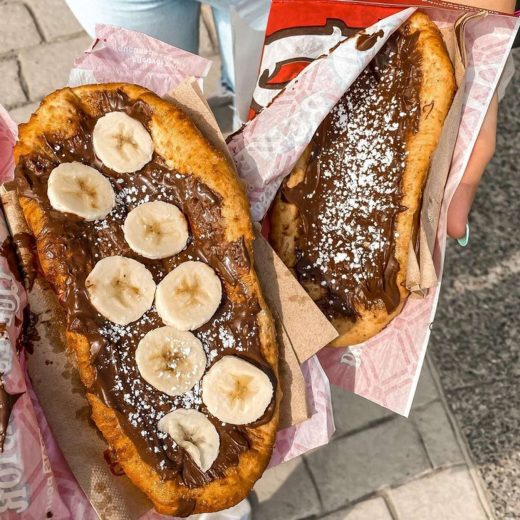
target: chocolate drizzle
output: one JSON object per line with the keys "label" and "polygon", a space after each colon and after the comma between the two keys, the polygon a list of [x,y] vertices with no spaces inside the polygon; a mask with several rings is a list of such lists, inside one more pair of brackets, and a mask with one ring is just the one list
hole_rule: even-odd
{"label": "chocolate drizzle", "polygon": [[12,237],[18,256],[21,260],[21,265],[24,275],[23,277],[26,288],[30,291],[32,288],[38,272],[38,267],[36,255],[36,244],[33,236],[25,232],[17,233]]}
{"label": "chocolate drizzle", "polygon": [[[176,266],[188,260],[202,260],[211,266],[221,278],[224,290],[221,305],[211,320],[194,332],[203,344],[210,365],[224,355],[239,355],[256,364],[271,375],[272,370],[261,354],[257,317],[260,307],[256,298],[241,282],[241,277],[249,272],[251,265],[248,251],[243,240],[228,242],[225,238],[221,211],[222,201],[220,196],[194,177],[183,175],[167,167],[165,162],[157,153],[139,173],[119,174],[105,167],[95,156],[91,140],[92,131],[96,121],[85,113],[78,101],[79,130],[70,138],[64,139],[56,135],[45,135],[47,153],[29,155],[22,158],[17,167],[17,188],[20,195],[36,199],[45,212],[46,220],[37,242],[39,258],[49,258],[66,279],[64,291],[58,295],[67,313],[67,328],[86,336],[90,342],[92,359],[97,375],[93,386],[89,389],[115,410],[122,426],[138,448],[142,458],[156,469],[164,479],[175,479],[182,485],[191,487],[200,486],[224,475],[227,468],[238,464],[239,455],[250,448],[249,429],[256,425],[239,426],[225,425],[208,414],[219,434],[221,445],[219,454],[210,471],[202,472],[185,451],[174,443],[168,435],[158,431],[156,422],[167,413],[179,407],[194,408],[206,413],[202,400],[200,383],[183,396],[171,397],[158,391],[141,378],[136,365],[134,353],[139,341],[148,331],[164,325],[153,307],[137,321],[126,326],[115,325],[104,318],[91,306],[85,287],[85,279],[98,260],[110,255],[121,255],[136,259],[146,265],[157,283]],[[78,217],[53,210],[49,203],[46,192],[48,176],[58,164],[76,160],[95,167],[110,180],[116,194],[116,207],[104,220],[87,223]],[[133,252],[124,239],[122,226],[128,212],[141,203],[159,199],[177,205],[186,217],[191,231],[187,247],[179,254],[163,260],[148,260]],[[102,113],[118,110],[124,111],[148,126],[152,108],[141,101],[133,102],[120,90],[96,93],[92,100]],[[270,421],[274,409],[272,405],[261,420]],[[185,504],[189,515],[190,504]]]}
{"label": "chocolate drizzle", "polygon": [[12,410],[15,404],[19,398],[24,393],[9,394],[5,389],[3,381],[0,380],[0,453],[3,453],[5,438],[7,433],[7,429],[9,422]]}
{"label": "chocolate drizzle", "polygon": [[396,217],[403,210],[401,182],[407,159],[406,143],[409,136],[418,130],[419,116],[420,57],[416,50],[418,33],[409,34],[406,26],[390,38],[383,48],[325,119],[313,137],[309,159],[303,179],[299,184],[283,182],[281,198],[297,206],[301,220],[300,233],[296,240],[296,275],[304,286],[312,285],[319,306],[330,319],[342,316],[354,320],[358,317],[357,307],[361,304],[370,308],[383,302],[389,314],[400,304],[400,294],[396,279],[399,265],[395,257]]}
{"label": "chocolate drizzle", "polygon": [[366,51],[372,48],[376,43],[378,39],[384,36],[384,30],[379,30],[378,32],[371,34],[361,33],[358,37],[356,44],[356,49],[359,51]]}
{"label": "chocolate drizzle", "polygon": [[15,252],[13,245],[13,240],[9,234],[4,240],[0,247],[0,255],[6,259],[10,271],[18,282],[22,282],[22,278],[20,272],[20,268],[18,263],[18,259]]}

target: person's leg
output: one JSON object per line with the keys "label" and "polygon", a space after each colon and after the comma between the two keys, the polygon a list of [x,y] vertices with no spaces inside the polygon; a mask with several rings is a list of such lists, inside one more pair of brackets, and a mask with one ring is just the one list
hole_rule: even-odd
{"label": "person's leg", "polygon": [[177,47],[193,53],[198,53],[199,36],[199,20],[200,4],[194,0],[66,0],[69,7],[84,28],[93,37],[96,23],[110,24],[141,32]]}
{"label": "person's leg", "polygon": [[229,7],[217,7],[213,6],[212,10],[219,43],[221,59],[221,81],[222,87],[227,91],[235,93],[235,77],[233,53],[233,41]]}

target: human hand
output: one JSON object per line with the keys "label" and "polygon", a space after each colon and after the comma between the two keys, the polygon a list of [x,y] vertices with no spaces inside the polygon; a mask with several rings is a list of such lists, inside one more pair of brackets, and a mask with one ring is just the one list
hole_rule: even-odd
{"label": "human hand", "polygon": [[468,217],[481,179],[488,164],[495,153],[498,109],[498,98],[495,93],[485,118],[463,177],[453,197],[448,210],[448,234],[453,238],[459,240],[459,244],[466,246],[469,240],[469,232]]}

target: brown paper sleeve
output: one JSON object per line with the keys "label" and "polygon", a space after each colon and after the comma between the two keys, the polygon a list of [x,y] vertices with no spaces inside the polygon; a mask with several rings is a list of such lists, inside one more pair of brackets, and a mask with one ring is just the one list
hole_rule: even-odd
{"label": "brown paper sleeve", "polygon": [[463,103],[466,80],[465,75],[466,53],[464,40],[466,24],[481,17],[486,13],[466,13],[459,18],[453,27],[446,28],[441,31],[454,67],[458,89],[445,122],[438,146],[433,156],[428,177],[423,194],[423,200],[420,217],[420,225],[415,243],[410,243],[406,285],[410,292],[417,296],[425,296],[429,289],[437,285],[438,279],[433,258],[439,221],[445,186],[447,181],[462,115]]}
{"label": "brown paper sleeve", "polygon": [[337,332],[263,237],[258,234],[254,244],[255,263],[265,297],[275,318],[281,353],[280,360],[280,375],[283,392],[280,421],[283,427],[296,424],[310,417],[306,401],[306,385],[299,365],[338,336]]}
{"label": "brown paper sleeve", "polygon": [[168,95],[164,97],[186,112],[191,118],[204,136],[210,141],[213,146],[225,156],[232,167],[236,172],[235,165],[224,139],[221,133],[217,122],[202,92],[196,79],[192,78],[188,78],[180,84]]}

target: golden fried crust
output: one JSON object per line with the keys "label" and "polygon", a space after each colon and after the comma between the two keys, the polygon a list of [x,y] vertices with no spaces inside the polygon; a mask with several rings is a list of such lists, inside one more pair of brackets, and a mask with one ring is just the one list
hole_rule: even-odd
{"label": "golden fried crust", "polygon": [[[247,200],[243,189],[225,158],[211,146],[183,111],[141,87],[128,84],[104,84],[61,89],[46,97],[28,123],[20,126],[19,141],[14,151],[17,164],[24,155],[39,153],[45,156],[48,152],[43,135],[50,134],[66,139],[78,133],[80,120],[76,106],[93,117],[100,117],[103,113],[98,101],[100,91],[122,90],[131,100],[141,99],[153,109],[149,128],[157,153],[165,160],[168,166],[183,174],[192,175],[222,197],[221,209],[226,240],[234,241],[243,237],[249,254],[253,259],[253,235]],[[247,430],[251,448],[240,456],[238,467],[228,467],[225,478],[216,479],[201,487],[189,488],[172,481],[166,481],[149,465],[142,460],[137,448],[121,427],[115,410],[105,405],[94,393],[88,392],[97,374],[90,358],[90,345],[86,337],[78,333],[66,332],[67,345],[75,353],[81,378],[87,389],[87,397],[92,409],[92,418],[112,449],[131,481],[152,500],[157,511],[164,514],[183,516],[193,513],[210,512],[230,507],[244,498],[265,469],[270,459],[278,423],[278,406],[281,395],[278,384],[275,413],[268,423]],[[19,200],[29,228],[36,238],[38,256],[44,275],[59,297],[64,293],[68,259],[50,258],[42,254],[49,241],[59,242],[59,238],[43,234],[48,216],[35,198],[20,196]],[[241,278],[241,283],[259,302],[261,309],[257,316],[262,354],[278,376],[277,350],[272,319],[263,297],[255,271],[252,266],[249,272]],[[186,510],[186,501],[194,505],[194,509]]]}
{"label": "golden fried crust", "polygon": [[[399,213],[396,219],[395,228],[399,235],[395,242],[395,257],[400,267],[397,274],[397,284],[400,294],[400,304],[390,315],[381,301],[371,308],[357,307],[358,318],[354,321],[347,318],[338,318],[331,321],[340,334],[329,346],[344,347],[358,344],[367,340],[377,334],[396,316],[400,313],[409,293],[405,286],[405,282],[408,260],[408,248],[418,224],[423,190],[426,180],[432,155],[438,144],[445,119],[449,111],[456,88],[453,68],[440,32],[436,26],[425,13],[417,12],[408,20],[410,34],[420,32],[416,50],[420,55],[422,77],[419,96],[420,102],[420,118],[418,131],[410,136],[407,143],[408,157],[402,180],[403,199],[401,204],[408,209]],[[295,243],[300,230],[300,220],[297,206],[283,201],[279,193],[272,209],[270,239],[276,251],[289,268],[293,268],[296,262]],[[307,160],[304,156],[291,173],[287,181],[289,185],[297,185],[304,177]],[[307,283],[305,287],[313,299],[317,300],[320,296],[320,287]]]}

